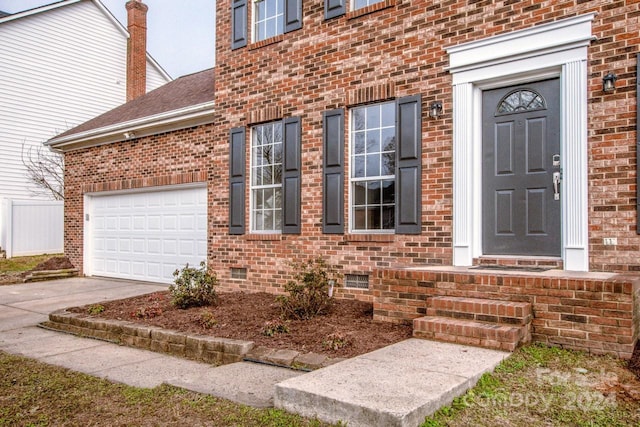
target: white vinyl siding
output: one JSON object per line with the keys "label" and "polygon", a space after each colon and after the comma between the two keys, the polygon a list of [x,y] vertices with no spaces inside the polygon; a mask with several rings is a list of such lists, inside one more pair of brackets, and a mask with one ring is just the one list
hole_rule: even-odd
{"label": "white vinyl siding", "polygon": [[87,235],[88,255],[86,259],[87,274],[99,276],[168,283],[173,283],[173,271],[186,265],[198,266],[200,262],[206,260],[207,250],[207,188],[183,188],[155,191],[89,196],[86,205],[85,231]]}
{"label": "white vinyl siding", "polygon": [[[0,23],[0,48],[2,55],[0,62],[0,80],[3,86],[0,94],[0,197],[28,198],[31,193],[21,159],[22,145],[37,146],[56,135],[126,102],[126,34],[91,1],[82,1],[20,18]],[[157,68],[148,61],[147,87],[152,89],[168,82]]]}

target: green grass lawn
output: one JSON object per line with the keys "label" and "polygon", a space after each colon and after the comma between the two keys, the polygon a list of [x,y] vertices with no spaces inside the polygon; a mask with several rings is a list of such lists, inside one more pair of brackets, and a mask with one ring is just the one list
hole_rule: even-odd
{"label": "green grass lawn", "polygon": [[10,259],[0,259],[0,274],[4,273],[29,271],[30,270],[40,263],[54,256],[61,256],[60,254],[56,255],[48,254],[32,256],[14,257]]}
{"label": "green grass lawn", "polygon": [[165,385],[152,389],[143,389],[114,383],[87,375],[52,366],[28,359],[0,352],[0,426],[179,426],[325,426],[325,424],[273,409],[256,409],[208,396]]}
{"label": "green grass lawn", "polygon": [[[640,426],[640,383],[626,367],[624,361],[611,357],[599,356],[536,345],[531,345],[520,349],[498,366],[494,373],[484,375],[477,386],[424,421],[423,427],[446,426]],[[55,426],[60,425],[83,426],[88,425],[121,426],[129,425],[206,426],[324,426],[319,421],[305,419],[276,409],[255,409],[220,399],[164,385],[154,389],[142,389],[119,384],[0,352],[0,426]]]}
{"label": "green grass lawn", "polygon": [[423,423],[422,427],[457,426],[519,426],[523,427],[544,426],[640,426],[640,381],[625,366],[626,362],[613,357],[589,355],[585,353],[545,347],[541,345],[530,345],[520,349],[498,366],[494,373],[484,375],[476,386],[463,396],[454,400],[453,404],[443,408]]}

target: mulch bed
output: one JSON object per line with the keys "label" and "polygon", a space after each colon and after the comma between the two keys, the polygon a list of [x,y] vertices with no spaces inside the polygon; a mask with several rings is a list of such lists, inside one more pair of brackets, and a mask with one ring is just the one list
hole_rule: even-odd
{"label": "mulch bed", "polygon": [[64,256],[57,257],[53,257],[39,264],[30,271],[47,271],[52,270],[73,269],[74,267],[68,258]]}
{"label": "mulch bed", "polygon": [[[412,334],[412,326],[400,325],[372,321],[372,303],[350,300],[335,300],[329,313],[309,320],[281,320],[279,307],[274,295],[265,293],[244,293],[240,292],[220,293],[216,304],[212,306],[186,309],[178,309],[171,304],[168,291],[164,291],[136,297],[103,303],[104,311],[93,316],[102,318],[124,320],[185,332],[251,341],[258,345],[279,349],[291,349],[303,353],[310,352],[321,353],[331,357],[353,357],[410,338]],[[279,324],[285,324],[288,332],[275,333],[272,337],[264,334],[266,330],[274,331]],[[69,311],[87,314],[90,306],[69,309]]]}

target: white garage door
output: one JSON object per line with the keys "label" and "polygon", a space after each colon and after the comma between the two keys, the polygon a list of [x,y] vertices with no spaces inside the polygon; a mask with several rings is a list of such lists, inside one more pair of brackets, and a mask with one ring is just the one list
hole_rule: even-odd
{"label": "white garage door", "polygon": [[89,252],[88,273],[92,275],[167,283],[173,283],[173,272],[187,263],[192,266],[198,266],[201,261],[206,260],[207,248],[207,199],[206,188],[187,188],[158,191],[106,195],[102,196],[94,195],[88,200]]}

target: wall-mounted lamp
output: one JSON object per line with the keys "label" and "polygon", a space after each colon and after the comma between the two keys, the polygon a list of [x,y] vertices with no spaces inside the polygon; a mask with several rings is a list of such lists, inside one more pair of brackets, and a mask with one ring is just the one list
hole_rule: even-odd
{"label": "wall-mounted lamp", "polygon": [[443,111],[443,107],[442,102],[436,101],[435,101],[430,104],[429,112],[429,116],[432,118],[436,119],[440,117],[442,115]]}
{"label": "wall-mounted lamp", "polygon": [[603,91],[606,92],[614,92],[615,90],[615,83],[618,78],[617,77],[614,73],[610,72],[608,74],[603,77]]}
{"label": "wall-mounted lamp", "polygon": [[135,138],[135,133],[132,131],[127,131],[126,133],[125,131],[123,135],[126,140],[127,140]]}

